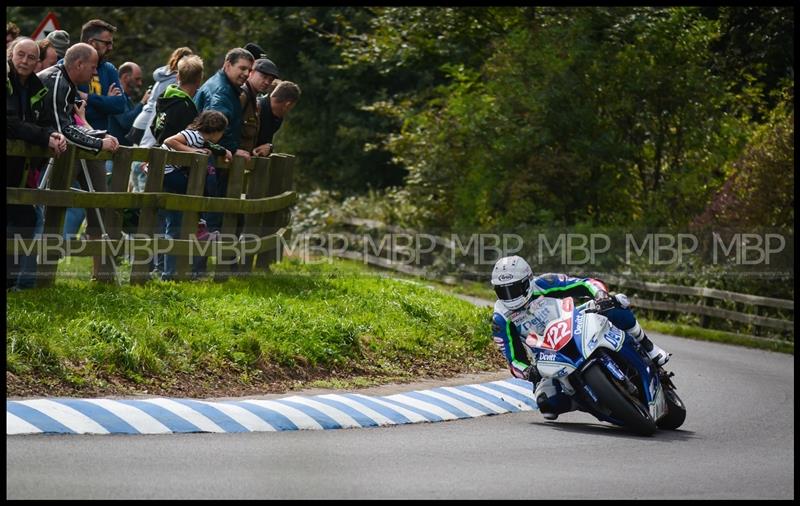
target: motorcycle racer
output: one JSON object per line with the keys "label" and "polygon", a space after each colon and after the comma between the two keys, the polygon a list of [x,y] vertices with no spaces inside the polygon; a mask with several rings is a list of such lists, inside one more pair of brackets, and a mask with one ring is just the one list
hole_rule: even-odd
{"label": "motorcycle racer", "polygon": [[601,281],[590,278],[578,278],[556,273],[548,273],[535,277],[530,266],[522,257],[515,255],[499,259],[494,266],[491,282],[498,298],[495,304],[492,325],[493,339],[508,362],[510,371],[515,377],[524,379],[533,383],[535,398],[540,411],[546,420],[556,420],[559,414],[577,409],[577,405],[562,391],[561,384],[553,379],[542,380],[529,353],[528,349],[523,343],[533,324],[534,315],[529,310],[541,296],[558,298],[587,296],[593,298],[595,308],[615,326],[630,335],[641,345],[655,364],[662,365],[668,362],[670,354],[652,342],[636,320],[627,297],[623,294],[609,295],[607,287]]}

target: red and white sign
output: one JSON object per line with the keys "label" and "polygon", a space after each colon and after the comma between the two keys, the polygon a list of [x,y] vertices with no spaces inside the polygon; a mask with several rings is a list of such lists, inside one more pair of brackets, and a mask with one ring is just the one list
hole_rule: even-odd
{"label": "red and white sign", "polygon": [[49,12],[36,29],[31,36],[34,41],[43,40],[50,32],[61,29],[55,14],[51,12]]}

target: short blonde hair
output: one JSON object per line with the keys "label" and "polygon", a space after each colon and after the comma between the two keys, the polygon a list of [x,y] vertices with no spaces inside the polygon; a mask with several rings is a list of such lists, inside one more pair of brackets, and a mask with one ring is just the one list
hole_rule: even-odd
{"label": "short blonde hair", "polygon": [[191,54],[193,55],[185,56],[179,60],[177,64],[178,80],[181,84],[190,84],[199,82],[202,78],[204,69],[203,60],[197,55]]}

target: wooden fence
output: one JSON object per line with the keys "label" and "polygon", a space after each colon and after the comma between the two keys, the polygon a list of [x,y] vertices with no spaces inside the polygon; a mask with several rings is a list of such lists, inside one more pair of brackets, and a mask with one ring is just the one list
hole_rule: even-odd
{"label": "wooden fence", "polygon": [[[265,270],[277,256],[277,250],[289,236],[289,212],[297,197],[293,189],[294,156],[275,153],[266,158],[255,157],[248,161],[236,156],[231,163],[219,161],[216,167],[228,169],[228,184],[226,198],[203,197],[208,155],[170,151],[158,148],[121,147],[114,153],[102,152],[97,155],[70,145],[67,152],[56,158],[51,172],[50,189],[7,188],[7,204],[46,205],[44,237],[22,241],[7,238],[7,255],[22,247],[26,251],[42,251],[38,267],[37,286],[52,286],[55,280],[59,259],[63,256],[93,256],[107,252],[132,251],[130,279],[132,284],[140,284],[149,279],[149,261],[158,239],[155,235],[158,209],[183,211],[180,236],[172,241],[169,253],[178,257],[176,278],[182,280],[190,277],[189,253],[216,256],[218,266],[214,274],[215,281],[224,281],[231,273],[219,268],[220,264],[232,265],[239,258],[238,272],[245,273],[257,269]],[[61,238],[67,207],[100,208],[108,238],[86,240]],[[69,190],[82,160],[113,160],[113,170],[108,192],[81,192]],[[214,247],[202,244],[195,237],[199,216],[202,211],[224,213],[220,237],[233,239],[221,241]],[[188,189],[185,195],[163,192],[164,167],[169,164],[189,167]],[[132,161],[147,161],[149,167],[144,193],[129,193],[127,188]],[[47,159],[49,155],[46,149],[19,141],[8,141],[7,155]],[[140,209],[137,233],[122,234],[123,209]],[[239,215],[245,216],[241,235],[236,235]]]}
{"label": "wooden fence", "polygon": [[[601,275],[602,280],[607,283],[612,291],[627,293],[634,307],[649,311],[669,314],[671,319],[680,314],[697,315],[699,325],[706,328],[721,328],[720,323],[726,322],[733,330],[750,332],[760,338],[766,331],[793,340],[794,324],[793,319],[794,301],[753,295],[702,287],[684,286],[635,280],[612,275]],[[339,256],[365,262],[371,265],[425,278],[435,278],[448,284],[456,284],[466,279],[484,281],[488,284],[488,274],[464,271],[453,274],[430,268],[436,261],[436,254],[419,255],[413,265],[408,262],[392,262],[391,256],[405,254],[408,248],[404,247],[399,253],[388,246],[380,251],[386,255],[368,254],[365,248],[343,252]],[[351,244],[360,245],[358,234],[353,234],[351,230],[415,235],[415,231],[405,230],[373,220],[358,218],[347,218],[338,222],[343,234],[351,240]],[[454,241],[444,237],[425,238],[436,243],[440,257],[455,248]],[[448,262],[438,262],[440,266]]]}

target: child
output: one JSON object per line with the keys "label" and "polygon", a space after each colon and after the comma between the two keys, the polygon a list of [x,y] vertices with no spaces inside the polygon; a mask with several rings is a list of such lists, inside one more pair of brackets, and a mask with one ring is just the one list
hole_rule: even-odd
{"label": "child", "polygon": [[[216,144],[221,138],[228,124],[227,119],[221,112],[212,110],[205,110],[197,116],[193,122],[184,130],[166,139],[161,147],[173,151],[200,153],[210,155],[214,153],[223,156],[226,161],[230,161],[232,156],[229,150],[222,148]],[[165,192],[185,194],[187,190],[189,173],[188,168],[172,165],[165,165],[163,188]],[[168,237],[175,239],[179,238],[182,215],[181,211],[165,210],[164,215],[166,228],[165,232]],[[174,255],[167,255],[162,280],[174,279],[177,260]],[[207,188],[215,183],[215,174],[213,167],[209,166],[206,182]]]}

